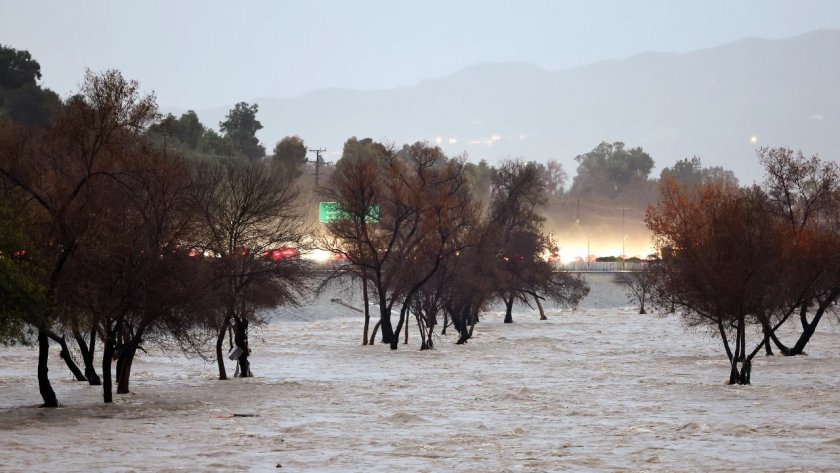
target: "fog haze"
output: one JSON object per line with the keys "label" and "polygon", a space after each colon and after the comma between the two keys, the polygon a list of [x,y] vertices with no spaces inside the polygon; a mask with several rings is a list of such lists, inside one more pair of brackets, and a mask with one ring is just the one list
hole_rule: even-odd
{"label": "fog haze", "polygon": [[594,2],[430,2],[397,4],[381,1],[345,2],[148,2],[141,4],[101,1],[4,1],[0,24],[3,44],[30,51],[42,66],[43,84],[65,97],[74,91],[87,66],[95,71],[114,67],[156,93],[163,111],[197,110],[205,124],[215,127],[236,101],[258,102],[264,127],[259,136],[269,150],[283,136],[299,133],[310,146],[328,148],[328,160],[337,158],[342,142],[352,134],[397,142],[439,141],[449,153],[467,152],[472,160],[520,156],[537,160],[560,159],[571,177],[575,171],[574,156],[590,150],[601,141],[624,141],[630,146],[643,146],[656,159],[657,171],[681,158],[699,155],[709,165],[725,165],[748,184],[759,176],[753,152],[757,146],[794,146],[829,158],[834,146],[836,65],[840,4],[832,1]]}

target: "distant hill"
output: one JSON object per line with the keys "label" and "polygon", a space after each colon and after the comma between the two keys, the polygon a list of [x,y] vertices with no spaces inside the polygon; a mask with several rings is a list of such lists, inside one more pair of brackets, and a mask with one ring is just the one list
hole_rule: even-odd
{"label": "distant hill", "polygon": [[[292,98],[252,98],[261,107],[258,117],[265,127],[260,135],[269,151],[281,137],[297,133],[312,147],[326,147],[334,160],[339,154],[343,143],[349,136],[368,137],[400,144],[439,138],[448,154],[467,152],[472,160],[486,159],[492,162],[508,156],[544,161],[559,158],[571,177],[575,174],[574,156],[589,151],[601,141],[623,141],[631,146],[642,146],[655,158],[658,171],[682,158],[698,154],[706,165],[720,165],[732,170],[746,184],[760,177],[754,150],[759,146],[789,146],[833,159],[840,143],[840,30],[823,30],[783,40],[748,39],[684,54],[644,53],[619,61],[608,61],[562,71],[551,71],[523,63],[496,63],[471,66],[447,76],[396,89],[369,91],[327,89]],[[232,106],[198,112],[204,123],[216,125]]]}

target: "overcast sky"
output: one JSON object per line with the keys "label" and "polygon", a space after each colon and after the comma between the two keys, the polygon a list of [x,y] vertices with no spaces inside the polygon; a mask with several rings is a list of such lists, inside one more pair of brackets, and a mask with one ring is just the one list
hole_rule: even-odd
{"label": "overcast sky", "polygon": [[139,80],[144,90],[155,90],[161,108],[200,109],[268,96],[292,96],[327,87],[369,89],[397,87],[448,74],[468,65],[492,61],[524,61],[550,69],[564,69],[606,59],[620,59],[646,51],[686,52],[749,37],[783,38],[823,28],[840,28],[840,0],[681,1],[661,0],[608,1],[392,1],[174,1],[0,0],[0,43],[31,52],[42,66],[43,84],[64,96],[75,90],[86,66],[96,71],[116,67],[128,77]]}

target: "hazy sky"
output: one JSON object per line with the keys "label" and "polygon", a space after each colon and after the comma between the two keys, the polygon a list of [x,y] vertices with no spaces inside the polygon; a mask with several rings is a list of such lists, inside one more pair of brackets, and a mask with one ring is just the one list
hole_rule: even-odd
{"label": "hazy sky", "polygon": [[120,69],[127,77],[139,80],[144,89],[156,91],[161,108],[200,109],[268,96],[292,96],[327,87],[370,89],[402,86],[447,74],[468,65],[488,61],[525,61],[550,69],[562,69],[607,59],[620,59],[645,51],[685,52],[748,37],[783,38],[818,29],[840,27],[840,0],[754,1],[667,1],[663,0],[591,1],[337,1],[85,1],[0,0],[0,43],[31,52],[42,65],[43,83],[63,96],[75,90],[86,66],[97,71],[109,68]]}

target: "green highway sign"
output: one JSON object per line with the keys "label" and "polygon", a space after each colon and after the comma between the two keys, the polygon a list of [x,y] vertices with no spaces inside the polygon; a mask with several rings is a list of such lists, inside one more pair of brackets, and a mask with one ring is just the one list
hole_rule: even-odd
{"label": "green highway sign", "polygon": [[344,213],[340,206],[340,204],[336,202],[319,202],[319,223],[326,223],[335,221],[340,220]]}
{"label": "green highway sign", "polygon": [[[340,204],[336,202],[319,202],[319,223],[327,223],[350,219],[346,212],[342,209]],[[377,203],[370,206],[366,215],[366,222],[371,223],[378,223],[380,218],[380,207]]]}

